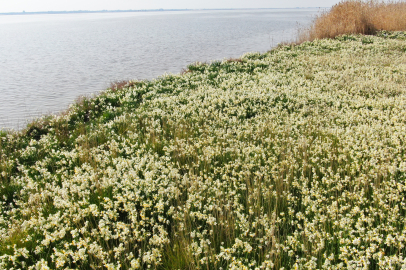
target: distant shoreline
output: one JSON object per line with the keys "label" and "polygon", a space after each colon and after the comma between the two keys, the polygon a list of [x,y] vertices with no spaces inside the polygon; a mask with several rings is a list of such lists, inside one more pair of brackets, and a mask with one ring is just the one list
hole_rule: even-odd
{"label": "distant shoreline", "polygon": [[217,9],[154,9],[132,10],[99,10],[95,11],[87,10],[65,11],[49,11],[27,12],[12,12],[0,13],[0,15],[25,15],[46,14],[70,14],[93,13],[118,13],[141,12],[156,12],[179,11],[194,11],[227,10],[255,10],[262,9],[266,10],[273,9],[304,9],[325,8],[323,7],[297,7],[295,8],[239,8]]}

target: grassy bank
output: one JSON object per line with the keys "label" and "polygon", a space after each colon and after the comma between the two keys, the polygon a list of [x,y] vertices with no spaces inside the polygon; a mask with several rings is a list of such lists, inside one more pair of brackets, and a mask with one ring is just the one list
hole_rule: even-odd
{"label": "grassy bank", "polygon": [[46,269],[51,268],[96,269],[254,269],[319,269],[399,269],[406,266],[406,144],[406,34],[382,32],[377,36],[346,35],[330,40],[317,40],[296,46],[282,46],[266,54],[249,53],[236,60],[192,65],[182,74],[164,76],[152,81],[136,81],[119,85],[92,99],[83,99],[63,114],[38,120],[21,133],[0,133],[0,182],[0,268]]}

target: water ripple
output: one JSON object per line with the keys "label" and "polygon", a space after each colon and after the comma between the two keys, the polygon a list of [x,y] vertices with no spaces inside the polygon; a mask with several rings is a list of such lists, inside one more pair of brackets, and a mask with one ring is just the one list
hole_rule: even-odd
{"label": "water ripple", "polygon": [[28,120],[43,114],[64,110],[79,96],[95,93],[106,88],[112,81],[126,79],[151,79],[165,73],[178,73],[191,62],[206,61],[240,56],[247,51],[256,51],[265,52],[278,43],[290,39],[295,35],[298,23],[304,25],[309,23],[318,10],[314,9],[300,9],[296,10],[252,10],[128,13],[10,16],[0,16],[0,114],[0,128],[23,128]]}

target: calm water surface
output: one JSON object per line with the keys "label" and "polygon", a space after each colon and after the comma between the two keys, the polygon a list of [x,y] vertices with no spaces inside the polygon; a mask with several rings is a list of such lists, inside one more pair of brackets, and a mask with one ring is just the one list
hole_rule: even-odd
{"label": "calm water surface", "polygon": [[107,88],[112,81],[127,79],[151,79],[166,73],[178,73],[189,64],[198,61],[202,62],[240,56],[244,53],[254,51],[265,52],[280,42],[291,40],[297,33],[298,26],[307,26],[319,11],[318,9],[269,9],[263,10],[198,11],[113,13],[46,15],[14,15],[0,16],[0,129],[23,129],[28,121],[43,114],[54,113],[65,109],[81,95],[89,95]]}

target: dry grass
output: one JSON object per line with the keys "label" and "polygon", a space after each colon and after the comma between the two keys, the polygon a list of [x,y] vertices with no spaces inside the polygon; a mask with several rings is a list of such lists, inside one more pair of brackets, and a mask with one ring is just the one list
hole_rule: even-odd
{"label": "dry grass", "polygon": [[124,88],[128,87],[132,87],[136,85],[137,85],[138,82],[136,81],[120,80],[122,81],[118,81],[112,82],[110,83],[110,87],[108,87],[114,91],[121,90]]}
{"label": "dry grass", "polygon": [[402,1],[389,1],[384,2],[378,1],[373,1],[347,0],[339,3],[332,7],[330,11],[323,13],[315,19],[311,27],[300,32],[296,43],[301,43],[305,41],[311,41],[316,39],[329,38],[333,38],[340,35],[347,34],[359,34],[372,35],[381,30],[394,31],[402,31],[406,30],[406,2]]}

